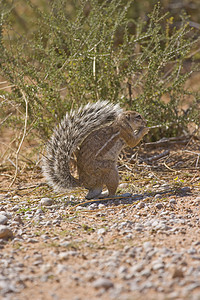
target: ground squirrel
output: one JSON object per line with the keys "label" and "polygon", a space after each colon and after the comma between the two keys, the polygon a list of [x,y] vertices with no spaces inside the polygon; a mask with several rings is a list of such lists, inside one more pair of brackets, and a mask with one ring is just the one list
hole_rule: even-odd
{"label": "ground squirrel", "polygon": [[[66,115],[54,132],[47,145],[47,150],[43,160],[43,172],[49,184],[53,187],[55,191],[63,192],[70,188],[79,186],[83,186],[90,191],[85,198],[89,199],[101,197],[102,189],[104,185],[108,188],[109,196],[114,196],[116,192],[119,181],[119,177],[116,165],[118,156],[122,149],[127,145],[131,147],[135,147],[148,131],[146,124],[146,120],[138,113],[134,111],[123,111],[118,105],[114,105],[106,101],[99,101],[93,104],[88,104],[77,111],[72,111]],[[76,157],[76,161],[79,178],[77,179],[73,177],[70,171],[70,160],[74,154]]]}

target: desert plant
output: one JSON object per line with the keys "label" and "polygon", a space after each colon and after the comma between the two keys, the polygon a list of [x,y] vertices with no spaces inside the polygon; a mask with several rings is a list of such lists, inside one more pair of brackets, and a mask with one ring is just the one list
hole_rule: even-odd
{"label": "desert plant", "polygon": [[[159,3],[155,6],[153,10],[145,19],[131,19],[127,11],[135,4],[128,0],[125,6],[123,1],[115,0],[110,1],[84,0],[75,2],[73,12],[69,14],[66,0],[50,1],[50,8],[45,10],[27,0],[25,2],[34,17],[30,22],[33,30],[27,34],[17,34],[12,26],[12,8],[3,5],[1,16],[0,56],[1,75],[6,78],[11,86],[11,92],[2,91],[2,112],[5,114],[15,106],[17,113],[6,120],[18,127],[24,125],[25,111],[28,105],[27,115],[27,134],[34,128],[42,139],[47,138],[55,125],[70,108],[78,106],[87,102],[103,99],[121,103],[124,107],[137,110],[145,115],[151,125],[161,125],[161,127],[152,133],[153,138],[180,134],[187,130],[188,122],[199,123],[198,107],[199,95],[189,92],[185,88],[185,82],[194,70],[185,72],[184,63],[198,39],[195,35],[195,31],[191,29],[186,16],[182,17],[180,26],[176,28],[173,24],[173,20],[167,13],[162,15]],[[183,110],[182,104],[189,95],[190,103],[187,110]]]}

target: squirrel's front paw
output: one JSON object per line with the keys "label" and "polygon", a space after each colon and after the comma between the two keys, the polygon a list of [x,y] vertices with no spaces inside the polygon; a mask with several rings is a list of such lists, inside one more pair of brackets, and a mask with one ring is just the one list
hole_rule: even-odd
{"label": "squirrel's front paw", "polygon": [[143,127],[139,130],[141,131],[143,135],[145,135],[149,132],[149,128],[147,127]]}
{"label": "squirrel's front paw", "polygon": [[149,132],[149,128],[147,127],[146,127],[143,129],[145,134],[147,134]]}

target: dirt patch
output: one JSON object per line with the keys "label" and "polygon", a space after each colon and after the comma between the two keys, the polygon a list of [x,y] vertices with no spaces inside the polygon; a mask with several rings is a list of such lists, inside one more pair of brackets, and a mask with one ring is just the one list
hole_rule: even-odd
{"label": "dirt patch", "polygon": [[162,147],[141,146],[133,151],[125,151],[119,160],[119,169],[121,176],[121,183],[118,190],[119,195],[125,194],[120,198],[89,202],[84,200],[85,190],[81,189],[74,190],[64,195],[56,195],[45,184],[39,168],[30,169],[26,167],[20,172],[14,185],[9,190],[8,187],[12,179],[14,168],[2,169],[1,178],[1,196],[0,215],[7,218],[5,225],[12,230],[14,236],[11,240],[0,239],[0,246],[2,250],[0,254],[1,275],[0,280],[0,294],[3,299],[18,299],[23,300],[32,298],[37,299],[100,299],[200,299],[200,270],[199,266],[200,256],[200,220],[199,216],[200,192],[199,154],[200,144],[198,140],[192,138],[185,143],[175,145],[166,142]]}

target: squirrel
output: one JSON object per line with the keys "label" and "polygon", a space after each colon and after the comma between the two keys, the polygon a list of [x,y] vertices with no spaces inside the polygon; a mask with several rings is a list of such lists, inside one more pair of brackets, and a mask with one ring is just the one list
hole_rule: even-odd
{"label": "squirrel", "polygon": [[[49,185],[57,192],[63,192],[70,188],[82,186],[89,190],[86,199],[101,198],[103,186],[107,187],[109,193],[109,197],[113,197],[116,193],[119,182],[119,177],[117,167],[117,159],[122,149],[126,146],[135,147],[148,131],[148,127],[146,127],[146,120],[138,113],[134,111],[124,111],[118,106],[106,101],[99,101],[93,104],[89,103],[85,106],[66,114],[62,121],[54,130],[54,132],[47,144],[46,150],[46,154],[43,159],[43,173],[46,178]],[[76,158],[76,163],[79,179],[72,176],[70,169],[70,162],[74,155]]]}

